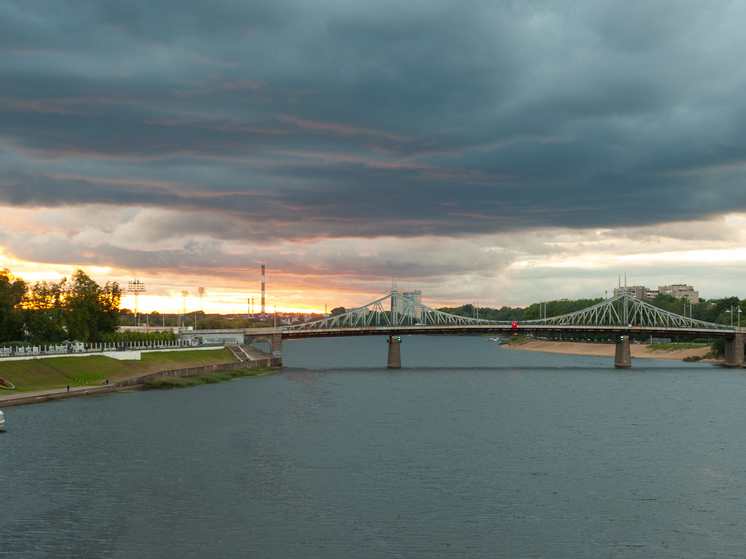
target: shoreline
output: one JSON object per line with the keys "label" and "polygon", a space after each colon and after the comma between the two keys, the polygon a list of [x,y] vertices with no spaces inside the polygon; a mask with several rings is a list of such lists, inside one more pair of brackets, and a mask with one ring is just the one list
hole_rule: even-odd
{"label": "shoreline", "polygon": [[[555,341],[531,340],[515,345],[505,344],[501,347],[515,350],[587,356],[614,357],[615,353],[615,343],[590,343]],[[659,359],[683,361],[686,357],[703,357],[710,351],[709,347],[683,349],[679,350],[653,350],[642,344],[630,344],[630,353],[632,358],[643,359]],[[723,360],[701,359],[701,363],[719,363]]]}
{"label": "shoreline", "polygon": [[[273,372],[282,368],[281,359],[256,350],[247,360],[238,360],[233,352],[223,355],[174,360],[168,351],[159,352],[158,359],[151,363],[145,363],[132,360],[131,366],[125,367],[115,359],[117,369],[104,372],[97,369],[107,368],[110,360],[108,355],[98,355],[88,356],[84,359],[97,359],[89,369],[96,369],[96,377],[91,377],[90,371],[81,374],[71,370],[65,371],[50,365],[49,368],[56,373],[54,385],[31,390],[0,390],[0,408],[60,400],[91,395],[152,389],[148,384],[156,380],[169,380],[176,387],[187,379],[198,376],[215,377],[214,383],[219,377],[235,375],[230,371],[258,371],[266,369]],[[13,379],[22,378],[39,372],[33,370],[14,371]],[[66,377],[67,384],[57,384],[60,374]],[[29,360],[29,366],[38,367],[39,360]],[[66,360],[66,364],[83,364],[83,361],[76,363]],[[103,383],[104,377],[111,380],[111,384]],[[258,376],[256,373],[241,376]],[[81,378],[72,378],[73,373]],[[217,350],[225,352],[225,347]],[[213,382],[211,379],[204,384]]]}

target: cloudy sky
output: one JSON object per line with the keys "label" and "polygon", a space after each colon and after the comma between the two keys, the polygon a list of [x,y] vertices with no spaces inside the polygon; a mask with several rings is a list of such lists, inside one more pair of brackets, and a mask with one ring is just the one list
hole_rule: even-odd
{"label": "cloudy sky", "polygon": [[259,265],[267,264],[267,304],[286,309],[361,305],[387,292],[394,277],[401,289],[422,289],[424,303],[436,306],[479,301],[482,306],[523,305],[540,300],[603,296],[625,271],[630,285],[692,284],[705,297],[746,296],[746,188],[744,182],[746,159],[746,3],[724,1],[519,1],[169,0],[0,0],[0,265],[29,281],[58,278],[80,266],[99,281],[141,279],[148,286],[139,308],[173,312],[182,305],[180,291],[206,287],[205,310],[246,312],[246,297],[259,297]]}

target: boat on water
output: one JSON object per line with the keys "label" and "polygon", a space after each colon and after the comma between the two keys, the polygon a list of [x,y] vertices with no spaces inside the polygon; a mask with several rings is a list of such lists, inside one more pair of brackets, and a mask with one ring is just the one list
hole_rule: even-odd
{"label": "boat on water", "polygon": [[4,415],[2,411],[0,411],[0,429],[3,429],[5,424],[5,422]]}
{"label": "boat on water", "polygon": [[485,339],[487,340],[485,341],[492,342],[499,342],[503,341],[503,339],[499,337],[490,337]]}

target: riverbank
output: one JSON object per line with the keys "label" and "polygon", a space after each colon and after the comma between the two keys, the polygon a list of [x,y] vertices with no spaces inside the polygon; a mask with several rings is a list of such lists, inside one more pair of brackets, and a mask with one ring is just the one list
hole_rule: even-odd
{"label": "riverbank", "polygon": [[[124,362],[101,355],[72,358],[16,361],[0,363],[0,376],[16,385],[17,389],[0,391],[0,407],[5,407],[121,391],[141,390],[145,388],[164,388],[170,383],[172,387],[186,386],[224,381],[243,376],[256,376],[260,374],[268,374],[281,367],[281,361],[266,354],[266,359],[257,359],[263,355],[252,355],[251,360],[239,361],[228,348],[213,350],[185,352],[158,352],[143,354],[141,360]],[[152,385],[161,379],[165,381],[161,386]],[[188,377],[200,377],[195,381],[189,381]]]}
{"label": "riverbank", "polygon": [[[615,344],[568,342],[537,340],[529,340],[520,344],[506,344],[501,347],[517,350],[564,354],[594,356],[615,357]],[[644,344],[630,344],[630,353],[632,358],[677,360],[681,361],[686,358],[697,357],[701,358],[700,362],[719,362],[716,360],[703,358],[711,351],[709,346],[676,350],[653,349]]]}
{"label": "riverbank", "polygon": [[235,356],[226,347],[212,350],[169,351],[143,352],[139,359],[123,361],[109,357],[106,353],[93,355],[5,361],[0,361],[0,377],[15,385],[15,390],[0,390],[0,403],[5,395],[44,390],[83,387],[91,388],[102,385],[104,380],[108,380],[110,384],[160,371],[210,365],[217,365],[236,362]]}

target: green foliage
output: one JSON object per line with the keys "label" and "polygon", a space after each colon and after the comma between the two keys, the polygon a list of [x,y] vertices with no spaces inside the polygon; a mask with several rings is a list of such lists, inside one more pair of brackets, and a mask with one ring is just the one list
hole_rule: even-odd
{"label": "green foliage", "polygon": [[665,344],[649,344],[647,347],[654,350],[659,350],[672,351],[690,349],[696,349],[704,347],[707,347],[708,344],[704,343],[669,343]]}
{"label": "green foliage", "polygon": [[189,377],[161,377],[145,383],[145,389],[170,389],[217,383],[244,377],[250,377],[264,375],[272,373],[272,369],[266,368],[253,368],[255,369],[232,370],[218,371],[211,373],[205,373]]}
{"label": "green foliage", "polygon": [[331,316],[335,316],[343,314],[347,311],[346,310],[344,307],[338,307],[331,310]]}
{"label": "green foliage", "polygon": [[198,320],[196,325],[197,329],[237,329],[244,328],[267,327],[268,325],[272,325],[272,322],[265,322],[253,321],[249,319],[238,318],[232,319],[220,317],[209,317]]}
{"label": "green foliage", "polygon": [[551,301],[544,303],[534,303],[525,309],[522,320],[535,320],[544,317],[548,318],[567,314],[581,310],[602,302],[604,298],[597,298],[595,299],[580,299],[572,301]]}
{"label": "green foliage", "polygon": [[108,282],[102,287],[81,270],[77,270],[69,279],[64,277],[58,282],[37,282],[25,295],[23,315],[27,334],[26,339],[31,343],[57,343],[65,339],[72,339],[92,343],[102,342],[105,334],[115,332],[119,324],[119,307],[121,299],[121,291],[117,283]]}
{"label": "green foliage", "polygon": [[[499,309],[495,309],[488,307],[479,307],[478,312],[479,318],[498,321],[514,321],[531,320],[540,318],[540,313],[544,314],[544,304],[546,308],[545,317],[558,316],[583,309],[603,301],[602,297],[595,299],[581,299],[573,301],[553,301],[541,304],[535,303],[525,308],[513,308],[505,306]],[[438,310],[459,316],[474,317],[476,313],[473,305],[467,304],[460,307],[443,307]]]}
{"label": "green foliage", "polygon": [[715,338],[711,345],[711,350],[710,354],[715,358],[720,358],[724,357],[725,349],[725,338]]}
{"label": "green foliage", "polygon": [[6,269],[0,270],[0,342],[8,342],[22,339],[23,333],[23,317],[20,307],[27,290],[27,285],[22,279],[14,277],[12,273]]}
{"label": "green foliage", "polygon": [[[487,307],[479,307],[479,318],[498,321],[515,321],[522,320],[524,309],[520,308],[512,308],[505,306],[499,309],[495,309]],[[473,305],[469,304],[459,307],[444,307],[437,310],[458,316],[473,317],[475,314]]]}

